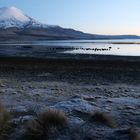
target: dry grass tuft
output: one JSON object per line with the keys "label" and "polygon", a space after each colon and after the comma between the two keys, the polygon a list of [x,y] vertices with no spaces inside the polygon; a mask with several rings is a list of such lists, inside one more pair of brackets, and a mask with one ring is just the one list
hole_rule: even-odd
{"label": "dry grass tuft", "polygon": [[130,140],[140,140],[140,134],[138,130],[134,128],[131,128],[129,131]]}
{"label": "dry grass tuft", "polygon": [[90,120],[91,121],[97,121],[102,123],[112,128],[116,128],[117,127],[117,123],[116,122],[109,113],[103,112],[95,112],[95,113],[91,115]]}
{"label": "dry grass tuft", "polygon": [[3,81],[1,79],[0,82],[0,87],[4,87]]}
{"label": "dry grass tuft", "polygon": [[57,130],[61,130],[63,128],[67,126],[67,119],[64,113],[60,111],[53,109],[49,109],[49,110],[38,115],[37,116],[31,123],[28,128],[28,133],[29,133],[28,135],[34,139],[44,139],[48,138],[50,133],[52,133],[52,130],[57,129]]}
{"label": "dry grass tuft", "polygon": [[6,109],[1,103],[0,106],[0,140],[3,140],[6,136],[7,138],[10,127],[9,122],[10,118],[10,114],[9,113]]}

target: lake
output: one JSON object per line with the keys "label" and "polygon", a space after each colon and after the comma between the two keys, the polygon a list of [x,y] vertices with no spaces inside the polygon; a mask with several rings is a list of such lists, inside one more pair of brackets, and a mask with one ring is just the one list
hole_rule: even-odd
{"label": "lake", "polygon": [[[0,43],[0,47],[2,47],[6,46],[7,48],[12,46],[13,48],[15,47],[17,47],[15,48],[24,46],[24,49],[20,49],[20,51],[30,51],[27,49],[31,47],[29,46],[35,47],[33,48],[40,51],[41,50],[52,52],[50,51],[53,47],[54,51],[55,49],[60,50],[58,49],[62,50],[57,52],[60,53],[71,54],[92,54],[107,55],[111,55],[130,56],[140,56],[140,39],[117,39],[115,40],[68,40],[50,41],[38,41],[14,42],[10,41],[6,42],[2,42]],[[19,50],[18,51],[19,53]]]}

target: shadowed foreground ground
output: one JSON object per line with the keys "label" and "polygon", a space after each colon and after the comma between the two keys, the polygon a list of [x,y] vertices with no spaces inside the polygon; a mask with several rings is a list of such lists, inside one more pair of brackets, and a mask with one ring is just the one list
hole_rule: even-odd
{"label": "shadowed foreground ground", "polygon": [[[122,140],[130,139],[132,129],[139,134],[140,122],[140,61],[125,61],[110,59],[108,61],[104,60],[87,60],[65,59],[39,59],[8,57],[10,58],[0,58],[0,100],[8,109],[12,114],[12,122],[15,126],[14,131],[10,134],[10,138],[14,140],[17,139],[22,139],[25,131],[25,127],[23,127],[28,121],[30,122],[35,114],[34,113],[42,112],[50,108],[61,110],[66,114],[69,124],[69,129],[66,128],[63,132],[51,133],[50,139],[74,140],[94,140],[98,139],[105,140],[111,139]],[[110,113],[117,123],[117,127],[111,128],[104,124],[104,122],[99,123],[93,116],[93,121],[89,121],[90,114],[97,112],[97,111]]]}

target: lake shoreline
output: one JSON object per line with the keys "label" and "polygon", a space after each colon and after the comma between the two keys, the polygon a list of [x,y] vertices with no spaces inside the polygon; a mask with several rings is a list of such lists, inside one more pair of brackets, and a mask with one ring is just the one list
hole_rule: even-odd
{"label": "lake shoreline", "polygon": [[[122,59],[126,58],[128,56],[135,58],[140,57],[140,39],[134,40],[136,39],[129,39],[123,40],[119,39],[121,40],[69,40],[41,41],[26,41],[20,42],[16,41],[10,42],[1,42],[0,45],[0,56],[6,56],[23,57],[27,57],[46,58],[58,58],[70,58],[82,59],[84,56],[84,59],[94,59],[95,57],[96,56],[101,55],[103,59],[104,57],[105,59],[110,56],[110,57],[114,58],[114,56],[115,56]],[[102,59],[100,58],[98,57],[98,59]]]}
{"label": "lake shoreline", "polygon": [[16,55],[18,54],[13,55],[7,54],[0,55],[0,59],[1,63],[3,61],[7,61],[8,63],[8,60],[15,61],[15,62],[22,61],[33,61],[31,62],[38,61],[36,62],[40,61],[44,62],[49,60],[50,61],[56,61],[54,60],[63,61],[61,60],[66,61],[85,61],[89,62],[91,61],[100,62],[105,61],[109,63],[114,62],[119,62],[117,63],[121,62],[119,63],[126,62],[127,63],[131,62],[135,63],[140,62],[140,56],[127,56],[111,55],[89,54],[75,54],[69,53],[71,54],[66,53],[62,53],[62,51],[60,52],[56,51],[58,52],[48,53],[50,52],[45,52],[45,56],[42,56],[38,54],[40,53],[36,54],[32,54],[31,56],[26,55],[22,56]]}

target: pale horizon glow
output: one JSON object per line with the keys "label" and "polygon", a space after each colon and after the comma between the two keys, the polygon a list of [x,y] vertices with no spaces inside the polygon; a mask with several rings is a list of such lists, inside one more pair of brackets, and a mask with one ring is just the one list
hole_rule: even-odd
{"label": "pale horizon glow", "polygon": [[35,0],[26,0],[22,1],[16,0],[0,0],[0,7],[9,7],[14,6],[22,10],[23,12],[39,21],[47,24],[58,25],[67,28],[72,28],[76,30],[79,30],[84,32],[93,34],[118,35],[140,35],[140,10],[139,5],[140,7],[140,0],[86,0]]}

